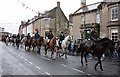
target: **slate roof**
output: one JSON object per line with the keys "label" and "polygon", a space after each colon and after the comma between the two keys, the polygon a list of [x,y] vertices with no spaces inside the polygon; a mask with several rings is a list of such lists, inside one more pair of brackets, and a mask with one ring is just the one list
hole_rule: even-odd
{"label": "slate roof", "polygon": [[92,4],[82,7],[81,7],[77,10],[73,13],[76,14],[86,12],[97,9],[97,8],[101,3],[102,2],[98,2],[93,4]]}

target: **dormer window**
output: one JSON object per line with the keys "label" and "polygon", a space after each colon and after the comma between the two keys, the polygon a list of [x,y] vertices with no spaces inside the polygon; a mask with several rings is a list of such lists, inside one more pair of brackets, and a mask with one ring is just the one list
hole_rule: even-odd
{"label": "dormer window", "polygon": [[118,7],[112,7],[111,10],[111,21],[117,21],[118,19]]}

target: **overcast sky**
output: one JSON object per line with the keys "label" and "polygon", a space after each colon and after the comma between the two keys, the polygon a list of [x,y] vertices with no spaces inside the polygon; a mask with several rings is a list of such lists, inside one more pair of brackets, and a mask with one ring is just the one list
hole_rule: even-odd
{"label": "overcast sky", "polygon": [[[53,8],[57,6],[57,1],[60,1],[60,6],[63,11],[68,19],[69,14],[75,12],[80,6],[80,0],[0,0],[0,27],[4,27],[5,29],[5,31],[13,33],[16,33],[17,35],[18,30],[18,26],[19,26],[21,21],[30,19],[34,17],[34,16],[38,14],[34,12],[33,13],[32,9],[37,12],[40,11],[38,12],[43,12],[47,10],[51,10]],[[87,5],[90,4],[102,1],[104,0],[87,0]],[[25,4],[24,8],[23,6],[22,2],[23,3]],[[26,8],[27,7],[29,8]]]}

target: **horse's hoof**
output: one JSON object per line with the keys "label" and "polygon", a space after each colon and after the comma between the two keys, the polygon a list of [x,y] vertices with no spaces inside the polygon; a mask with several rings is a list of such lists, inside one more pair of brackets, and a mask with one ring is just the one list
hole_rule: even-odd
{"label": "horse's hoof", "polygon": [[87,62],[86,65],[87,66],[88,66]]}
{"label": "horse's hoof", "polygon": [[82,68],[84,66],[82,63]]}
{"label": "horse's hoof", "polygon": [[100,70],[103,71],[103,69]]}
{"label": "horse's hoof", "polygon": [[55,58],[52,59],[55,60]]}
{"label": "horse's hoof", "polygon": [[94,70],[97,70],[95,67]]}
{"label": "horse's hoof", "polygon": [[66,57],[65,57],[66,59],[68,58]]}

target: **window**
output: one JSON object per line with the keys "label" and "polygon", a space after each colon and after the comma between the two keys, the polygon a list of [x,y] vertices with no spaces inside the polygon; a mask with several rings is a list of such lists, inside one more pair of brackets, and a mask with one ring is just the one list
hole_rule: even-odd
{"label": "window", "polygon": [[82,24],[85,24],[85,16],[81,16]]}
{"label": "window", "polygon": [[111,38],[113,41],[117,41],[118,37],[118,29],[111,29]]}
{"label": "window", "polygon": [[118,19],[118,7],[115,7],[111,8],[111,21],[117,21]]}
{"label": "window", "polygon": [[100,15],[97,11],[96,16],[96,23],[100,23]]}
{"label": "window", "polygon": [[50,18],[45,18],[45,27],[49,27]]}

